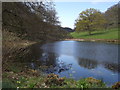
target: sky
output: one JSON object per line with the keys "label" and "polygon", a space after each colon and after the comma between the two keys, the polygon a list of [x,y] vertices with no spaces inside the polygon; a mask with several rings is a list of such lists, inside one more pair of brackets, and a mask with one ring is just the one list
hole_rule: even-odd
{"label": "sky", "polygon": [[58,18],[59,16],[59,21],[61,22],[61,26],[64,27],[69,27],[73,29],[74,27],[75,20],[78,18],[80,12],[81,12],[85,10],[90,8],[94,8],[101,11],[101,12],[105,12],[108,8],[118,3],[119,2],[55,2],[55,7],[57,14]]}

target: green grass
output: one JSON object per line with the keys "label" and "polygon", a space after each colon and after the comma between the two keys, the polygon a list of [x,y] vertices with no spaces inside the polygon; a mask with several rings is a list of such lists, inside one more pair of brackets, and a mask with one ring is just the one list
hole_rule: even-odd
{"label": "green grass", "polygon": [[31,72],[30,74],[32,75],[30,75],[23,73],[19,74],[21,73],[8,72],[7,73],[3,73],[3,74],[2,88],[42,88],[46,85],[42,86],[42,85],[44,82],[44,77],[46,76],[40,76],[42,75],[37,76],[33,75],[36,73]]}
{"label": "green grass", "polygon": [[93,30],[92,35],[89,35],[87,31],[85,32],[76,32],[70,33],[73,38],[77,38],[88,39],[118,39],[118,32],[120,32],[116,27],[115,29],[103,30],[98,31],[94,31]]}

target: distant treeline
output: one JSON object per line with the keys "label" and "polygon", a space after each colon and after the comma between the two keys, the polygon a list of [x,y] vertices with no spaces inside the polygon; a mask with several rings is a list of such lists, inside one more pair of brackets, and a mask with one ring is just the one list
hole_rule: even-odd
{"label": "distant treeline", "polygon": [[34,41],[38,41],[40,40],[44,41],[51,40],[57,40],[62,39],[67,37],[67,32],[63,30],[60,26],[60,24],[58,20],[58,16],[57,18],[56,13],[54,6],[54,3],[52,2],[46,2],[42,1],[40,2],[3,2],[2,5],[2,17],[3,23],[2,25],[3,29],[2,30],[4,31],[2,32],[7,31],[17,34],[17,36],[23,39]]}

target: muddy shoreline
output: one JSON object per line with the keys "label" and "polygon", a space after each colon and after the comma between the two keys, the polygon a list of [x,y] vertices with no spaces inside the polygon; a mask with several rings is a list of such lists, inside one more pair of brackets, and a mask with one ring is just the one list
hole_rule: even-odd
{"label": "muddy shoreline", "polygon": [[120,40],[118,39],[66,39],[64,40],[73,41],[85,41],[98,42],[104,42],[111,43],[120,44]]}

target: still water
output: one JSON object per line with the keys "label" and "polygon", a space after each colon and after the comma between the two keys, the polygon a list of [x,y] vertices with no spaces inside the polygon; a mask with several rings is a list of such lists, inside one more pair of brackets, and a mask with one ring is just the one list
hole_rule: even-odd
{"label": "still water", "polygon": [[[103,80],[107,85],[111,85],[118,81],[119,81],[120,72],[119,67],[120,66],[118,62],[118,47],[120,47],[120,45],[111,44],[92,42],[88,42],[70,41],[60,41],[56,42],[48,43],[41,45],[35,45],[31,46],[32,54],[32,58],[33,56],[35,60],[33,60],[30,64],[30,65],[32,68],[41,70],[45,73],[50,74],[48,73],[53,73],[57,74],[61,77],[74,78],[75,80],[79,80],[80,78],[93,77],[97,79]],[[41,66],[46,67],[47,65],[47,68],[43,69],[40,68]]]}

